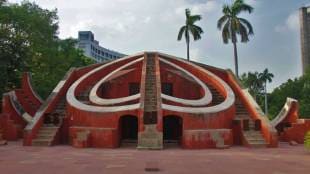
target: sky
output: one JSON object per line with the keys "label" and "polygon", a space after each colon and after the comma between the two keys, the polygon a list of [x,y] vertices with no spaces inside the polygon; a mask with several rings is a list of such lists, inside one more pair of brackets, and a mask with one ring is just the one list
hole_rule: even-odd
{"label": "sky", "polygon": [[[181,57],[186,57],[186,47],[185,40],[177,41],[177,36],[179,29],[185,22],[185,9],[190,8],[193,14],[200,14],[203,18],[197,24],[203,28],[204,32],[200,41],[191,42],[190,49],[191,59],[197,61],[214,66],[226,69],[234,69],[233,52],[233,48],[232,44],[223,44],[221,33],[216,27],[217,21],[222,15],[222,8],[223,4],[231,3],[233,0],[86,0],[29,0],[38,4],[44,8],[53,9],[57,8],[59,17],[59,34],[60,38],[72,37],[77,38],[78,31],[83,30],[91,30],[95,35],[95,39],[99,41],[101,46],[130,55],[143,51],[158,51]],[[273,81],[268,87],[269,93],[273,89],[289,79],[301,76],[302,71],[301,64],[301,57],[299,21],[299,16],[298,9],[303,6],[310,5],[310,0],[244,0],[255,8],[252,14],[245,13],[240,16],[249,20],[253,26],[255,35],[250,38],[250,42],[246,43],[238,43],[239,67],[240,74],[244,72],[253,71],[261,72],[266,68],[275,75]],[[22,0],[9,0],[9,2],[19,3]]]}

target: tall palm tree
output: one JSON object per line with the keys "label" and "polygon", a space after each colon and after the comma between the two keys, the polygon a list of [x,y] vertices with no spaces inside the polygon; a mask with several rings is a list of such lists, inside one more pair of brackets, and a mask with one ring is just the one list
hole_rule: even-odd
{"label": "tall palm tree", "polygon": [[265,103],[265,114],[268,115],[268,106],[267,91],[267,83],[270,82],[268,83],[272,82],[272,78],[275,76],[273,74],[269,72],[267,68],[263,71],[263,72],[259,74],[259,78],[264,85],[264,89]]}
{"label": "tall palm tree", "polygon": [[190,38],[190,34],[192,34],[194,41],[197,40],[201,39],[201,35],[203,32],[202,28],[194,24],[198,21],[201,20],[201,16],[199,15],[191,15],[191,11],[188,9],[185,10],[186,20],[185,25],[181,27],[179,31],[177,40],[180,41],[180,39],[181,41],[183,34],[186,40],[187,48],[187,59],[189,62],[189,50]]}
{"label": "tall palm tree", "polygon": [[242,0],[236,0],[230,5],[224,5],[222,11],[224,15],[218,20],[217,25],[218,29],[223,31],[222,32],[222,38],[224,43],[227,45],[230,39],[233,44],[234,48],[235,74],[239,79],[238,68],[238,63],[237,44],[238,40],[237,35],[240,35],[241,41],[242,42],[248,42],[249,40],[249,35],[253,35],[254,33],[253,28],[249,21],[243,18],[238,17],[238,16],[241,12],[245,12],[252,13],[253,9],[254,8],[247,4]]}

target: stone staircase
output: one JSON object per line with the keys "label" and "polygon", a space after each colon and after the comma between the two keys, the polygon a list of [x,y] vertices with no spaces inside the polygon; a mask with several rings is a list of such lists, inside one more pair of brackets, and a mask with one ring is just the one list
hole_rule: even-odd
{"label": "stone staircase", "polygon": [[32,145],[35,146],[49,146],[53,145],[53,142],[56,137],[56,135],[61,126],[63,120],[65,116],[65,97],[63,97],[58,103],[54,109],[54,111],[46,116],[47,117],[53,116],[53,120],[48,120],[51,121],[47,123],[45,122],[40,129],[35,139],[32,140]]}
{"label": "stone staircase", "polygon": [[248,131],[243,131],[244,138],[247,140],[251,148],[252,147],[256,147],[254,148],[261,147],[266,147],[267,145],[267,144],[260,131],[250,130]]}
{"label": "stone staircase", "polygon": [[33,146],[51,146],[53,142],[55,136],[57,132],[60,127],[61,126],[55,126],[44,124],[39,131],[37,135],[36,139],[33,140],[32,143]]}
{"label": "stone staircase", "polygon": [[155,70],[155,61],[154,57],[148,57],[147,59],[146,72],[145,91],[144,107],[144,111],[149,112],[157,111],[157,95]]}
{"label": "stone staircase", "polygon": [[235,120],[246,121],[248,121],[248,128],[245,129],[247,130],[242,130],[245,141],[246,140],[250,147],[255,147],[253,148],[262,147],[266,147],[267,145],[266,141],[265,140],[262,135],[261,131],[257,130],[255,130],[255,124],[254,120],[252,120],[247,110],[240,100],[236,100],[236,113]]}
{"label": "stone staircase", "polygon": [[212,85],[206,84],[210,91],[211,91],[212,97],[212,101],[211,105],[214,106],[219,104],[222,103],[225,99]]}
{"label": "stone staircase", "polygon": [[145,87],[144,108],[144,113],[143,118],[145,129],[143,132],[139,133],[138,138],[138,148],[141,149],[162,149],[163,147],[163,134],[158,131],[157,130],[157,113],[157,91],[156,74],[155,55],[153,54],[149,54],[146,58],[146,64],[145,83]]}
{"label": "stone staircase", "polygon": [[78,95],[77,98],[78,100],[85,104],[90,104],[89,95],[90,92],[92,88],[92,86],[87,86],[86,90],[85,90]]}

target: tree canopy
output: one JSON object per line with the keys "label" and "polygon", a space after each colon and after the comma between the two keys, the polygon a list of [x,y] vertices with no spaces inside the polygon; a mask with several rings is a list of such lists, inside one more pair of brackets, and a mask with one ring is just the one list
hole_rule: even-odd
{"label": "tree canopy", "polygon": [[289,79],[289,80],[278,87],[274,89],[274,91],[270,94],[269,99],[270,108],[269,110],[272,116],[275,117],[281,109],[286,101],[286,98],[289,97],[296,99],[299,101],[300,109],[300,116],[304,118],[310,118],[310,70],[309,68],[305,75],[301,76],[303,77],[293,79],[293,80]]}
{"label": "tree canopy", "polygon": [[12,4],[2,0],[0,3],[0,69],[1,77],[0,94],[10,90],[19,86],[20,77],[22,72],[27,71],[32,73],[35,86],[41,96],[46,97],[69,68],[73,66],[84,66],[93,63],[89,58],[84,57],[81,51],[75,48],[76,41],[73,39],[66,39],[62,40],[58,38],[58,21],[57,10],[49,10],[43,9],[34,3],[24,1],[20,4]]}
{"label": "tree canopy", "polygon": [[[272,119],[279,113],[286,101],[287,97],[293,98],[299,101],[300,109],[300,116],[303,118],[310,118],[310,68],[306,73],[306,74],[299,78],[291,79],[274,89],[272,93],[268,94],[268,103],[269,111],[268,111],[270,119]],[[265,71],[261,73],[255,72],[249,72],[242,75],[240,79],[244,86],[248,88],[250,93],[252,94],[260,106],[264,108],[265,104],[263,101],[264,82],[272,80],[273,75],[271,74],[267,75],[268,77],[265,75],[269,73],[265,69]]]}

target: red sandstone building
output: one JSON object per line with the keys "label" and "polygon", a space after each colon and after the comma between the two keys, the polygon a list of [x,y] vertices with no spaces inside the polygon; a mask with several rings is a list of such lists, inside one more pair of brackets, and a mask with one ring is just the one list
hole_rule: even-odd
{"label": "red sandstone building", "polygon": [[298,105],[297,101],[290,99],[275,120],[269,121],[248,92],[240,84],[231,71],[225,70],[194,62],[189,62],[182,59],[156,52],[146,52],[105,63],[97,64],[81,68],[72,68],[58,84],[48,98],[44,102],[36,95],[31,86],[29,74],[24,74],[21,89],[17,89],[3,95],[3,104],[0,116],[0,126],[3,138],[7,140],[23,139],[23,144],[27,146],[34,145],[45,145],[70,144],[76,147],[91,147],[116,148],[127,143],[135,143],[138,149],[161,149],[170,143],[175,143],[184,148],[224,148],[234,145],[242,145],[250,147],[277,147],[278,141],[295,141],[302,143],[305,132],[310,129],[310,121],[298,119]]}

